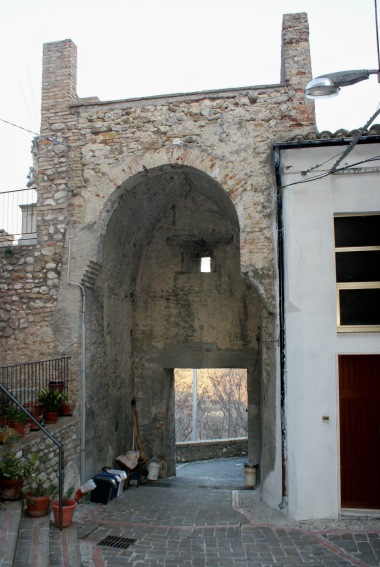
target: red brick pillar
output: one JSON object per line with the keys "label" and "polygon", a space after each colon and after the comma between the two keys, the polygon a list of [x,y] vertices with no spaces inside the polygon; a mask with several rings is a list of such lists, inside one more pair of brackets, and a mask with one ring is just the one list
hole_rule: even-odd
{"label": "red brick pillar", "polygon": [[290,127],[299,128],[303,126],[311,126],[315,125],[315,115],[314,102],[305,98],[304,91],[305,87],[312,77],[309,38],[309,27],[306,13],[296,13],[283,15],[282,40],[282,56],[281,81],[286,84],[293,93],[296,106],[295,109],[295,115],[291,117]]}

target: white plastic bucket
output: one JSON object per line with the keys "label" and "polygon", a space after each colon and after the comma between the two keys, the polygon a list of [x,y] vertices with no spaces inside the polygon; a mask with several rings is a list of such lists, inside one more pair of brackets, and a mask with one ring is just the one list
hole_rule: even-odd
{"label": "white plastic bucket", "polygon": [[160,468],[160,463],[155,462],[151,462],[148,466],[148,474],[147,479],[150,480],[157,480]]}
{"label": "white plastic bucket", "polygon": [[256,486],[257,478],[257,467],[258,466],[245,464],[244,468],[245,478],[245,485],[247,486],[254,487]]}

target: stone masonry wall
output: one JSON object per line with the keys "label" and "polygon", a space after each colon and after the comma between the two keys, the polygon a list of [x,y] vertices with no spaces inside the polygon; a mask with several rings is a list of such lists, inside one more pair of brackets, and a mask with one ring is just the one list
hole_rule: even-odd
{"label": "stone masonry wall", "polygon": [[226,458],[242,456],[247,456],[248,452],[248,438],[239,438],[235,439],[229,439],[205,441],[186,442],[176,443],[176,458],[177,462],[191,462],[211,459]]}
{"label": "stone masonry wall", "polygon": [[[44,469],[44,473],[42,479],[45,485],[52,484],[58,485],[58,474],[59,452],[55,444],[46,436],[41,431],[36,431],[27,434],[17,442],[10,445],[0,446],[0,458],[7,450],[14,454],[19,458],[28,457],[33,453],[38,453],[39,461]],[[64,446],[64,459],[65,481],[74,483],[77,489],[80,483],[79,474],[79,437],[77,433],[77,416],[60,418],[57,424],[47,426],[49,432]]]}
{"label": "stone masonry wall", "polygon": [[[282,83],[278,85],[145,99],[100,103],[97,98],[79,100],[76,94],[76,47],[70,40],[44,45],[43,90],[41,136],[35,141],[34,152],[37,157],[32,187],[38,191],[37,217],[38,245],[29,247],[14,247],[14,257],[0,256],[1,277],[0,336],[1,363],[5,364],[54,356],[68,349],[78,352],[78,344],[62,345],[54,326],[53,313],[57,314],[57,298],[62,282],[60,278],[68,221],[75,227],[87,226],[99,218],[105,203],[115,188],[129,176],[160,163],[188,163],[204,170],[221,183],[235,204],[241,224],[241,267],[257,285],[271,310],[275,308],[272,213],[273,201],[270,154],[272,140],[285,139],[296,132],[315,129],[314,106],[303,97],[303,87],[311,75],[306,14],[285,15],[283,24]],[[87,263],[83,264],[79,253],[75,267],[80,281]],[[98,256],[96,246],[88,245],[87,255]],[[76,308],[79,301],[77,290],[72,290],[72,301]]]}
{"label": "stone masonry wall", "polygon": [[[12,249],[13,255],[1,254],[0,259],[1,280],[0,287],[2,309],[0,313],[0,328],[3,338],[7,340],[7,352],[2,352],[1,364],[14,364],[26,361],[52,357],[56,355],[56,346],[49,330],[51,315],[55,309],[60,279],[62,246],[55,247],[53,255],[50,247],[18,246]],[[23,332],[24,340],[29,344],[27,352],[20,353],[17,343],[17,336]],[[43,353],[40,345],[35,339],[39,334],[43,329],[44,343]]]}

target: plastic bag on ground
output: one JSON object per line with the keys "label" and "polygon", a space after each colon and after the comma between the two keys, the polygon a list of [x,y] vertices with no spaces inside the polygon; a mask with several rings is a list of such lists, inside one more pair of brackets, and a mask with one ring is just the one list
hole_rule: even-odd
{"label": "plastic bag on ground", "polygon": [[132,470],[137,466],[138,460],[140,456],[140,451],[128,451],[125,455],[121,455],[117,457],[116,462],[119,463]]}

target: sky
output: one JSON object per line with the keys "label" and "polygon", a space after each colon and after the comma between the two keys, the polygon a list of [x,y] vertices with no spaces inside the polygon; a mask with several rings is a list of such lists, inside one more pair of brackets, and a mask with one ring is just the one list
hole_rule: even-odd
{"label": "sky", "polygon": [[[282,14],[304,12],[308,14],[313,75],[352,69],[378,69],[374,0],[100,0],[0,0],[0,32],[1,65],[0,118],[39,133],[42,53],[43,43],[71,38],[76,43],[78,50],[78,93],[80,97],[97,96],[102,100],[113,100],[154,95],[280,83],[281,34]],[[319,131],[360,128],[374,114],[380,101],[380,86],[375,75],[368,80],[343,89],[338,97],[316,102],[317,126]],[[32,161],[30,153],[32,134],[0,121],[0,192],[24,188]]]}

